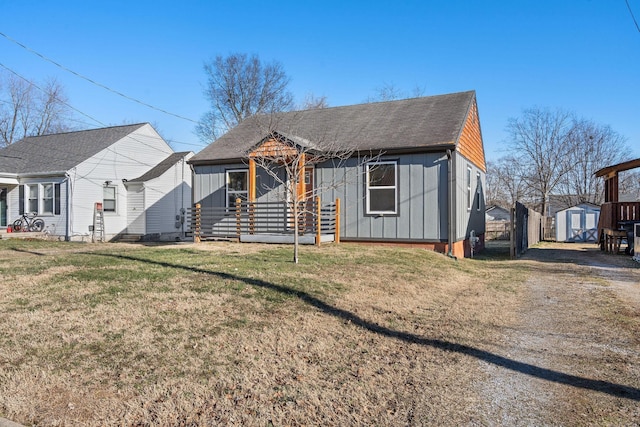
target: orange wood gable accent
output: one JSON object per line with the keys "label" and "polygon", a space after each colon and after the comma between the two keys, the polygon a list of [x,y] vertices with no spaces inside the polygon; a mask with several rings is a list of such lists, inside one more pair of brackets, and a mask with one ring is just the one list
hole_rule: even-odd
{"label": "orange wood gable accent", "polygon": [[250,153],[249,152],[249,157],[257,157],[276,158],[283,157],[294,156],[298,153],[295,148],[291,146],[271,138],[263,143]]}
{"label": "orange wood gable accent", "polygon": [[250,202],[256,202],[256,163],[254,159],[250,157],[249,162],[249,181],[248,198]]}
{"label": "orange wood gable accent", "polygon": [[461,153],[464,157],[471,161],[483,171],[486,172],[485,156],[477,106],[475,98],[468,114],[457,146],[457,151]]}
{"label": "orange wood gable accent", "polygon": [[303,153],[299,156],[297,168],[298,168],[298,176],[297,201],[301,201],[305,199],[306,190],[305,177],[304,178],[305,171],[306,155]]}

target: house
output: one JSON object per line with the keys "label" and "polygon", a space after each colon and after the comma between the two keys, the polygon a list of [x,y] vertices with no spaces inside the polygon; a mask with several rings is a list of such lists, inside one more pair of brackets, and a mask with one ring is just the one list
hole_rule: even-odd
{"label": "house", "polygon": [[[275,180],[261,168],[256,167],[255,156],[266,151],[307,150],[302,193],[320,195],[324,201],[340,200],[339,234],[342,241],[369,242],[418,245],[455,256],[469,255],[471,251],[470,242],[483,244],[485,228],[484,188],[486,165],[475,91],[384,102],[282,113],[266,116],[254,116],[244,121],[194,156],[189,161],[193,168],[194,202],[206,209],[233,208],[233,200],[239,198],[253,202],[269,202],[283,198],[282,180]],[[336,146],[354,149],[346,161],[336,161],[316,155]],[[272,164],[274,169],[285,170],[281,162]],[[324,158],[316,163],[313,158]]]}
{"label": "house", "polygon": [[600,212],[600,206],[589,203],[581,203],[556,212],[555,219],[556,241],[561,242],[597,242],[598,232],[597,228]]}
{"label": "house", "polygon": [[497,205],[493,205],[486,208],[485,214],[487,222],[492,221],[500,221],[507,222],[511,220],[511,215],[510,210]]}
{"label": "house", "polygon": [[186,163],[193,154],[192,152],[178,152],[170,155],[156,166],[141,176],[128,180],[122,180],[127,191],[127,224],[126,234],[138,237],[143,240],[173,240],[184,236],[187,227],[185,223],[186,213],[191,204],[191,169]]}
{"label": "house", "polygon": [[36,212],[45,222],[45,232],[64,240],[85,240],[92,237],[97,202],[101,204],[103,212],[103,227],[105,238],[110,239],[123,234],[133,233],[141,235],[162,234],[179,235],[183,226],[178,227],[179,217],[191,204],[191,173],[184,163],[192,153],[175,153],[149,123],[143,123],[25,138],[0,150],[0,226],[3,230],[25,212]]}

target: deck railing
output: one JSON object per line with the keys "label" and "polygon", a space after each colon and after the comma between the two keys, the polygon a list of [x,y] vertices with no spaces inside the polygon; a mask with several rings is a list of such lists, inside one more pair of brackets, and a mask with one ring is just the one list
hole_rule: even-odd
{"label": "deck railing", "polygon": [[[249,202],[237,199],[235,205],[230,207],[203,207],[197,204],[188,211],[188,218],[189,230],[193,235],[196,242],[205,239],[240,239],[241,235],[273,234],[278,235],[294,233],[293,204],[286,202]],[[322,235],[333,234],[335,241],[339,241],[339,230],[340,202],[338,198],[334,203],[322,204],[319,197],[307,199],[299,204],[298,227],[299,234],[312,234],[316,236],[316,244],[320,243]]]}
{"label": "deck railing", "polygon": [[603,243],[603,233],[604,229],[619,230],[621,221],[640,221],[640,201],[636,202],[608,202],[601,205],[600,215],[598,225],[599,241]]}

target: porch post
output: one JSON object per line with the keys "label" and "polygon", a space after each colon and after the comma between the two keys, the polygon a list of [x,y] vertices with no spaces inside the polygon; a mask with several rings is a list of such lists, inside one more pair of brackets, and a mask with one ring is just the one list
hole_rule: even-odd
{"label": "porch post", "polygon": [[241,231],[241,206],[242,200],[238,197],[235,202],[236,212],[236,229],[238,241],[240,241]]}
{"label": "porch post", "polygon": [[315,196],[316,210],[316,222],[315,220],[316,228],[316,245],[319,246],[321,245],[322,226],[321,207],[321,201],[319,196]]}
{"label": "porch post", "polygon": [[335,204],[336,204],[335,222],[334,239],[335,243],[340,243],[340,217],[341,211],[340,198],[336,198]]}
{"label": "porch post", "polygon": [[249,184],[248,193],[249,227],[249,233],[254,235],[255,227],[255,221],[254,204],[256,200],[256,163],[254,159],[250,157],[249,162]]}
{"label": "porch post", "polygon": [[256,196],[256,163],[254,159],[250,157],[249,162],[249,179],[248,198],[251,203],[255,202]]}
{"label": "porch post", "polygon": [[194,243],[200,243],[201,241],[201,206],[200,202],[195,204],[194,215]]}
{"label": "porch post", "polygon": [[297,201],[303,201],[306,193],[305,176],[305,169],[306,157],[305,153],[301,153],[298,160],[298,166],[297,164],[298,169],[297,174],[298,172]]}

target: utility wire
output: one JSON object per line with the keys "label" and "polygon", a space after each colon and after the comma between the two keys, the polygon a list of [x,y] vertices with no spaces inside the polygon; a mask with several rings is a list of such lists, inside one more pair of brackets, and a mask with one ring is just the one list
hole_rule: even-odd
{"label": "utility wire", "polygon": [[633,11],[631,8],[628,0],[625,0],[625,2],[633,20],[638,31],[640,32],[640,26],[634,15]]}
{"label": "utility wire", "polygon": [[137,103],[144,106],[171,116],[197,124],[198,122],[189,118],[182,116],[154,106],[124,94],[105,85],[95,81],[85,76],[66,67],[55,61],[32,49],[16,40],[1,32],[0,35],[1,36],[31,53],[78,77],[83,79],[95,85],[122,97],[126,99]]}
{"label": "utility wire", "polygon": [[[13,74],[19,78],[32,85],[42,92],[46,93],[46,91],[34,83],[18,73],[5,65],[0,61],[0,66],[9,72]],[[107,126],[99,120],[79,110],[66,102],[62,101],[58,99],[58,100],[71,109],[97,123],[103,126]]]}

